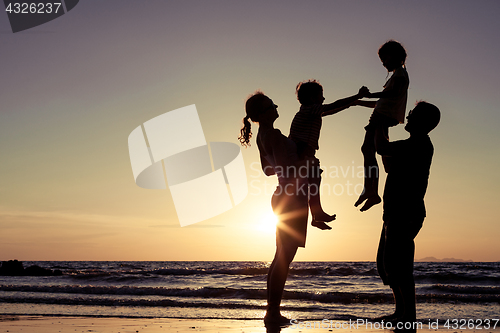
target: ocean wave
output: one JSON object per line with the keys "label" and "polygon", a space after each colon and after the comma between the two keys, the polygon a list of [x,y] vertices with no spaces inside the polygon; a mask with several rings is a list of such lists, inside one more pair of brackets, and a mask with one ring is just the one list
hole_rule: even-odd
{"label": "ocean wave", "polygon": [[[173,276],[217,276],[261,277],[267,275],[269,263],[263,262],[29,262],[50,269],[58,269],[62,271],[64,276],[81,281],[90,280],[95,281],[100,280],[112,282],[117,281],[128,281],[159,278]],[[496,285],[500,275],[500,264],[496,263],[427,263],[417,262],[414,269],[416,281],[444,284],[461,284],[470,282],[466,284],[487,284]],[[335,276],[346,277],[376,277],[378,273],[374,262],[293,262],[290,268],[289,277],[304,277],[308,276],[321,277]]]}
{"label": "ocean wave", "polygon": [[[197,298],[218,300],[222,299],[243,300],[265,300],[267,293],[265,289],[230,288],[213,288],[209,287],[197,288],[174,288],[127,286],[118,287],[114,286],[69,286],[59,285],[45,286],[23,285],[0,285],[0,291],[16,293],[20,299],[25,299],[28,295],[33,296],[47,294],[41,298],[54,299],[67,298],[66,294],[74,294],[71,298],[101,295],[122,297],[127,296],[149,296],[172,297],[181,299]],[[459,302],[464,303],[500,303],[499,287],[477,288],[475,293],[473,289],[461,288],[454,286],[431,286],[427,293],[417,294],[417,298],[420,302],[441,303]],[[393,301],[392,295],[383,293],[324,292],[290,291],[285,291],[282,299],[342,304],[365,303],[369,304],[382,303],[389,303]],[[5,295],[0,295],[0,302],[5,301]]]}
{"label": "ocean wave", "polygon": [[[63,272],[63,274],[73,278],[82,280],[89,279],[101,279],[122,278],[137,279],[145,276],[149,277],[160,276],[192,276],[215,275],[238,276],[260,276],[267,275],[268,271],[268,267],[250,267],[246,268],[210,269],[174,268],[164,268],[128,271],[75,271]],[[318,268],[295,268],[291,267],[289,271],[289,276],[377,276],[378,274],[375,268],[367,268],[357,269],[349,267],[342,267],[334,268],[330,267]]]}
{"label": "ocean wave", "polygon": [[[109,298],[87,297],[59,297],[55,298],[37,297],[21,297],[17,295],[15,296],[3,296],[0,298],[0,302],[7,303],[49,304],[65,305],[94,306],[128,306],[151,307],[170,307],[193,308],[219,308],[242,309],[264,309],[265,305],[260,305],[248,303],[216,302],[188,302],[176,300],[164,299],[147,299],[143,298],[139,299],[129,298]],[[292,307],[292,309],[299,310],[304,310],[304,307]]]}
{"label": "ocean wave", "polygon": [[427,282],[451,284],[477,284],[481,283],[486,284],[497,285],[500,277],[500,274],[489,274],[474,272],[476,273],[466,272],[439,272],[435,273],[427,273],[415,274],[415,282]]}
{"label": "ocean wave", "polygon": [[459,285],[451,285],[437,284],[429,287],[423,287],[422,289],[427,291],[436,292],[448,293],[461,294],[473,294],[494,295],[500,295],[500,287],[494,286],[481,286]]}
{"label": "ocean wave", "polygon": [[145,296],[187,297],[214,298],[235,298],[258,299],[266,299],[266,290],[260,289],[215,288],[206,287],[200,288],[175,288],[153,287],[127,286],[100,286],[58,285],[46,285],[42,286],[30,285],[0,285],[0,291],[14,292],[62,294],[102,295],[122,295]]}

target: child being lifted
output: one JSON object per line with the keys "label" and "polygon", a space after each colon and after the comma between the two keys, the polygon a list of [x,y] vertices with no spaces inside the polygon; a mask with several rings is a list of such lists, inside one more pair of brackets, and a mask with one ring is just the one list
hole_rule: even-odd
{"label": "child being lifted", "polygon": [[325,223],[332,221],[336,218],[336,215],[329,215],[323,211],[320,201],[320,193],[321,171],[319,160],[314,156],[319,147],[319,139],[322,122],[322,117],[334,114],[347,108],[355,102],[363,97],[368,96],[369,92],[366,87],[360,88],[358,94],[324,105],[323,88],[316,80],[308,80],[298,84],[296,88],[297,97],[301,105],[291,124],[289,137],[296,143],[298,156],[300,160],[306,160],[308,167],[309,195],[309,205],[312,216],[312,225],[326,231],[332,228]]}
{"label": "child being lifted", "polygon": [[[388,140],[388,128],[404,122],[407,99],[407,93],[409,85],[409,77],[405,67],[405,62],[407,54],[403,46],[398,41],[390,40],[382,45],[378,51],[379,57],[387,71],[393,73],[384,86],[383,91],[375,93],[370,93],[365,97],[372,98],[379,98],[379,101],[358,101],[353,104],[371,108],[375,108],[369,120],[369,124],[365,128],[366,132],[363,144],[361,148],[364,159],[364,188],[363,192],[355,203],[356,207],[365,202],[363,206],[360,210],[365,211],[382,201],[378,193],[379,171],[376,155],[375,138],[375,132],[378,127]],[[387,158],[383,156],[382,159],[386,172],[388,172]]]}

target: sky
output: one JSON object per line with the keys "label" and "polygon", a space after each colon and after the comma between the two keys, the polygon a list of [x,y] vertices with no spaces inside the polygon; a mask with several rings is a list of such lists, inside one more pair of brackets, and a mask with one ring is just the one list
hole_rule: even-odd
{"label": "sky", "polygon": [[[500,41],[500,2],[496,1],[305,1],[181,1],[83,0],[67,14],[34,28],[13,34],[6,13],[0,15],[0,260],[273,260],[276,239],[268,221],[272,213],[270,199],[277,179],[264,176],[258,169],[259,154],[256,145],[242,149],[250,190],[245,200],[227,212],[191,226],[181,228],[169,190],[147,190],[135,185],[126,140],[133,129],[155,116],[195,103],[207,141],[237,142],[246,97],[258,88],[274,100],[281,116],[274,124],[286,135],[299,105],[295,95],[295,85],[311,77],[323,84],[326,103],[352,95],[364,84],[373,92],[380,91],[388,75],[377,56],[378,47],[390,38],[400,41],[408,51],[407,65],[410,81],[407,111],[420,99],[437,105],[442,111],[441,124],[430,134],[435,150],[426,199],[427,217],[416,241],[416,258],[432,257],[484,261],[500,261],[500,226],[495,192],[500,186],[500,115],[498,108]],[[306,248],[298,250],[296,261],[374,261],[382,223],[382,204],[362,213],[353,206],[362,182],[360,146],[371,110],[354,106],[338,114],[324,118],[318,155],[324,169],[322,203],[327,212],[338,214],[330,232],[309,227]],[[408,135],[400,125],[390,129],[391,140],[407,139]]]}

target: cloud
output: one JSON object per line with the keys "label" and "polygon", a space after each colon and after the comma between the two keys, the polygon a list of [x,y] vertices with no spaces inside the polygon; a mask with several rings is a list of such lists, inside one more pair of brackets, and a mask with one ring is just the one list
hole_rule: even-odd
{"label": "cloud", "polygon": [[[199,225],[198,224],[194,225],[187,226],[185,227],[194,228],[216,228],[225,227],[222,225]],[[148,227],[153,228],[179,228],[182,227],[177,224],[168,225],[162,224],[164,225],[151,225]]]}
{"label": "cloud", "polygon": [[41,227],[46,228],[52,226],[87,226],[114,227],[118,225],[123,226],[142,226],[150,224],[161,224],[164,220],[146,218],[134,216],[124,216],[82,213],[83,212],[61,211],[33,211],[11,210],[5,210],[0,207],[0,226],[3,228],[20,228],[25,227],[32,228]]}

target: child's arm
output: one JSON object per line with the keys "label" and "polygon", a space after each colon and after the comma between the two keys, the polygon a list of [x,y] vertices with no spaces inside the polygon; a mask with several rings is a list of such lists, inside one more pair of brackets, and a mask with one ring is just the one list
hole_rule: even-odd
{"label": "child's arm", "polygon": [[323,111],[322,116],[332,115],[348,108],[360,99],[370,94],[368,88],[363,86],[359,90],[357,94],[346,98],[340,99],[330,104],[323,105]]}
{"label": "child's arm", "polygon": [[359,100],[355,102],[354,101],[353,106],[361,106],[371,108],[375,108],[376,104],[376,101],[363,101]]}
{"label": "child's arm", "polygon": [[404,77],[398,76],[391,79],[395,81],[394,82],[391,87],[380,92],[372,93],[370,93],[365,97],[370,98],[396,98],[407,90],[407,81]]}

